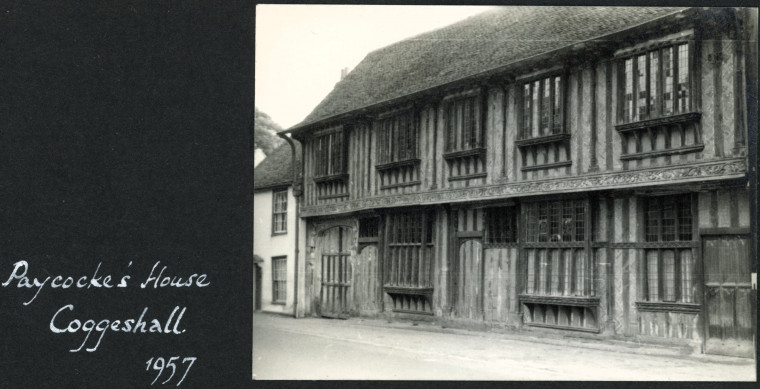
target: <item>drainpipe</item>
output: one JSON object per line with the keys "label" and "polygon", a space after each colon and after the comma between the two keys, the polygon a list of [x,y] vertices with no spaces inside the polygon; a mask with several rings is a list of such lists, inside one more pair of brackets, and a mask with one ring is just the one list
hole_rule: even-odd
{"label": "drainpipe", "polygon": [[282,133],[278,133],[277,135],[288,142],[291,148],[291,155],[292,161],[291,165],[292,171],[292,189],[293,195],[296,201],[295,228],[295,260],[294,283],[294,292],[293,315],[297,318],[298,301],[299,267],[299,237],[300,203],[302,192],[302,186],[300,181],[298,178],[298,171],[296,165],[296,147],[292,138]]}

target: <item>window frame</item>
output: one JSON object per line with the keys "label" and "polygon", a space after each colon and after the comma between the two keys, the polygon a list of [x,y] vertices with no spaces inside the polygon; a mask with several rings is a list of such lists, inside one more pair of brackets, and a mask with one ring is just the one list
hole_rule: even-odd
{"label": "window frame", "polygon": [[[592,196],[584,195],[552,195],[537,199],[533,199],[519,203],[522,226],[519,247],[523,250],[522,271],[523,283],[520,297],[522,301],[534,301],[534,297],[539,299],[550,298],[560,301],[574,301],[592,306],[598,303],[597,291],[593,281],[596,273],[595,266],[595,259],[592,253],[593,225],[591,214],[596,199]],[[558,209],[558,221],[564,218],[566,208],[572,212],[573,225],[571,231],[573,238],[568,240],[552,240],[552,211],[556,202],[562,204]],[[548,253],[557,250],[581,252],[569,273],[560,272],[552,264],[550,272],[542,263],[562,262],[562,255],[554,257]],[[546,240],[540,239],[540,205],[545,203],[546,215]],[[563,223],[556,226],[561,237],[564,232]],[[537,253],[531,256],[527,250],[547,252],[541,256]],[[558,294],[566,289],[571,284],[569,294]],[[535,240],[531,235],[531,229],[535,229]],[[531,215],[535,213],[535,222],[530,221]],[[582,232],[579,232],[578,223],[582,224]],[[564,203],[570,204],[569,209]]]}
{"label": "window frame", "polygon": [[[484,94],[482,88],[478,87],[467,91],[448,95],[441,101],[443,120],[444,150],[444,156],[458,157],[462,154],[480,153],[486,149],[485,115],[486,105],[484,101]],[[459,128],[458,109],[457,104],[466,102],[462,110],[462,119],[461,123],[464,128]],[[470,131],[467,133],[467,124],[465,117],[470,120]],[[472,105],[469,111],[465,110],[471,100]],[[460,141],[456,142],[458,137]]]}
{"label": "window frame", "polygon": [[[642,307],[647,308],[651,305],[684,305],[695,304],[697,297],[693,289],[697,282],[696,275],[698,263],[697,257],[698,253],[697,212],[696,208],[698,199],[694,193],[683,193],[657,196],[650,196],[643,199],[643,237],[647,247],[643,249],[643,282]],[[664,240],[663,215],[665,211],[663,205],[667,203],[674,204],[673,231],[673,239]],[[653,211],[649,208],[654,201],[660,207],[657,211],[656,234],[651,231],[651,219]],[[689,239],[682,239],[683,232],[682,212],[688,210],[689,218],[688,229]],[[682,206],[684,200],[688,200],[687,207]],[[672,292],[668,291],[668,285],[672,285]],[[668,267],[672,267],[672,272],[666,272]],[[656,235],[657,240],[649,238]],[[669,266],[666,262],[673,262]],[[672,274],[672,278],[665,275]]]}
{"label": "window frame", "polygon": [[[485,228],[483,244],[484,248],[495,247],[512,247],[517,245],[520,239],[520,231],[518,223],[520,218],[520,208],[516,205],[503,205],[499,206],[493,205],[484,208],[485,219],[484,224]],[[498,239],[495,239],[495,234],[498,230]]]}
{"label": "window frame", "polygon": [[[379,115],[374,121],[373,126],[375,126],[377,135],[376,168],[380,169],[396,167],[408,162],[418,162],[420,153],[419,146],[419,124],[417,118],[417,113],[413,106],[405,106]],[[400,136],[402,129],[405,136]]]}
{"label": "window frame", "polygon": [[[287,234],[287,217],[288,195],[289,188],[285,188],[283,189],[274,189],[272,192],[272,235],[282,235]],[[278,195],[283,195],[284,201],[281,203],[284,209],[278,211]],[[277,229],[277,222],[280,215],[282,218],[282,224],[283,228],[280,230]]]}
{"label": "window frame", "polygon": [[[696,66],[695,40],[692,33],[675,38],[660,41],[633,49],[626,50],[616,56],[617,66],[617,125],[621,125],[672,118],[695,113],[698,109],[697,100],[699,76]],[[664,72],[665,64],[663,60],[665,49],[672,49],[671,67],[673,72],[672,95],[672,112],[666,115],[664,107],[665,103],[666,85]],[[678,89],[682,61],[678,50],[685,44],[688,50],[686,61],[687,65],[688,105],[682,109],[678,107],[681,100]],[[636,79],[638,65],[638,60],[641,56],[645,56],[646,70],[644,76],[646,88],[646,96],[647,116],[642,118],[639,112],[639,83]],[[628,79],[626,72],[627,60],[631,60],[631,88],[632,102],[630,115],[626,115],[626,90]],[[657,74],[654,81],[651,72],[652,52],[658,52],[657,61]],[[653,84],[658,91],[652,94]]]}
{"label": "window frame", "polygon": [[430,267],[424,275],[419,271],[415,273],[412,269],[409,273],[406,266],[414,260],[409,257],[397,258],[395,260],[389,256],[394,249],[407,250],[414,248],[420,248],[420,256],[416,258],[419,266],[419,258],[424,258],[433,251],[436,244],[434,237],[436,229],[435,221],[436,217],[434,210],[425,208],[421,209],[406,209],[390,211],[385,214],[384,221],[381,225],[384,229],[384,237],[385,273],[383,281],[384,287],[405,287],[421,289],[433,288],[434,263],[428,263]]}
{"label": "window frame", "polygon": [[[538,74],[532,74],[518,79],[517,101],[518,131],[517,141],[521,141],[551,137],[562,135],[569,135],[567,120],[568,71],[562,68],[542,72]],[[546,80],[559,78],[560,95],[557,99],[556,81],[550,84],[549,111],[546,134],[541,124],[541,117],[544,104],[544,98],[543,93]],[[541,93],[536,111],[537,125],[534,129],[533,96],[533,86],[538,82],[538,89]],[[526,117],[526,86],[530,86],[530,115]],[[558,120],[556,120],[554,112],[557,102],[559,102]],[[530,119],[531,127],[530,134],[526,129],[526,119]],[[555,122],[559,122],[559,126],[555,126]],[[554,127],[559,128],[556,132]]]}
{"label": "window frame", "polygon": [[275,256],[271,258],[271,272],[272,288],[271,303],[278,305],[285,305],[287,300],[287,256]]}
{"label": "window frame", "polygon": [[[591,211],[592,203],[588,197],[579,197],[563,198],[553,197],[521,203],[522,222],[524,226],[522,237],[524,245],[539,247],[563,246],[582,247],[589,242],[592,236],[591,224],[587,214]],[[552,224],[554,204],[561,203],[556,214],[560,219],[564,219],[568,210],[573,221],[571,239],[564,239],[564,225],[557,224],[556,234],[552,234],[555,229]],[[545,213],[546,225],[546,240],[542,240],[541,224],[542,204],[546,205]],[[535,212],[535,220],[531,220],[531,215]],[[559,235],[561,239],[554,239],[553,235]],[[581,229],[582,239],[578,238]],[[581,213],[577,207],[582,206]],[[531,233],[535,230],[535,234]]]}
{"label": "window frame", "polygon": [[342,126],[339,127],[317,132],[311,140],[314,164],[313,169],[313,177],[314,181],[319,183],[337,180],[346,180],[348,172],[348,131]]}

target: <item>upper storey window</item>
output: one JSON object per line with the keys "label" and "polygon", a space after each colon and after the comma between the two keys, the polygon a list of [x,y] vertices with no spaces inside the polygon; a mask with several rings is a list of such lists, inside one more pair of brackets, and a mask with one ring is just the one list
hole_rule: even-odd
{"label": "upper storey window", "polygon": [[668,40],[658,45],[633,50],[620,58],[618,72],[618,123],[615,127],[621,137],[622,147],[621,160],[641,159],[673,154],[681,154],[700,151],[704,148],[699,127],[700,115],[694,103],[695,88],[698,84],[699,77],[694,73],[693,44],[689,41],[675,42]]}
{"label": "upper storey window", "polygon": [[333,131],[329,133],[321,135],[314,139],[315,165],[315,178],[325,178],[345,174],[346,170],[345,156],[346,152],[344,145],[344,136],[343,131]]}
{"label": "upper storey window", "polygon": [[406,161],[417,158],[418,152],[418,132],[415,123],[412,109],[406,109],[399,112],[394,112],[380,117],[376,123],[378,135],[377,162],[380,165],[389,163]]}
{"label": "upper storey window", "polygon": [[562,77],[558,75],[524,83],[522,89],[522,99],[523,103],[522,112],[522,126],[521,139],[527,139],[547,135],[564,133],[563,116],[563,88]]}
{"label": "upper storey window", "polygon": [[477,99],[477,95],[466,95],[457,98],[453,98],[445,102],[444,111],[445,119],[446,145],[446,151],[450,152],[470,150],[484,147],[482,126],[479,119],[480,109]]}
{"label": "upper storey window", "polygon": [[347,164],[348,149],[344,131],[342,126],[319,134],[314,138],[312,144],[314,181],[316,184],[317,198],[320,200],[343,198],[348,196],[347,179],[348,179]]}
{"label": "upper storey window", "polygon": [[485,106],[482,102],[482,92],[480,88],[448,96],[444,99],[443,104],[445,143],[445,152],[443,156],[448,161],[448,181],[482,178],[486,176],[485,161],[486,142],[484,135],[484,112]]}
{"label": "upper storey window", "polygon": [[689,43],[679,43],[640,53],[630,57],[623,59],[623,78],[621,86],[623,93],[621,123],[628,123],[671,115],[691,112],[692,89],[691,84],[691,49]]}
{"label": "upper storey window", "polygon": [[376,168],[380,174],[380,189],[387,189],[405,186],[411,186],[420,184],[419,170],[418,145],[419,132],[414,109],[407,107],[380,115],[374,123],[375,130],[377,134],[377,161]]}
{"label": "upper storey window", "polygon": [[571,164],[570,157],[570,135],[566,129],[564,117],[565,107],[565,75],[554,72],[555,74],[527,80],[520,86],[518,102],[520,106],[519,110],[520,130],[516,144],[520,148],[522,157],[522,171],[526,171],[567,166]]}

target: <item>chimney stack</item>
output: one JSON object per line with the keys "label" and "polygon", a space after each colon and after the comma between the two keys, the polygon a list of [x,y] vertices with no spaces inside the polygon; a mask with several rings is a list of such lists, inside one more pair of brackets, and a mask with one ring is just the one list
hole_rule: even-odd
{"label": "chimney stack", "polygon": [[348,67],[346,67],[341,69],[341,74],[340,79],[341,81],[345,78],[348,73]]}

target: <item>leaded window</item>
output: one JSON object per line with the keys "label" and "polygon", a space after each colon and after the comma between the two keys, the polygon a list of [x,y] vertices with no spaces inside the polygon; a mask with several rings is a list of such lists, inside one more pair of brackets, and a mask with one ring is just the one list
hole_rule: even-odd
{"label": "leaded window", "polygon": [[520,139],[526,139],[555,134],[564,133],[563,114],[564,110],[563,103],[563,79],[561,75],[550,76],[522,84],[522,123]]}
{"label": "leaded window", "polygon": [[447,101],[444,106],[446,142],[446,151],[458,151],[476,149],[484,146],[482,130],[478,119],[480,108],[477,99],[479,95],[467,95],[467,96],[455,98]]}
{"label": "leaded window", "polygon": [[692,198],[690,194],[680,195],[653,197],[646,199],[645,212],[645,233],[647,242],[660,242],[660,247],[646,249],[645,277],[647,301],[677,302],[690,303],[694,302],[693,290],[694,258],[693,248],[682,244],[694,241]]}
{"label": "leaded window", "polygon": [[585,200],[555,200],[534,202],[526,204],[526,242],[584,242],[586,235],[585,214],[587,210]]}
{"label": "leaded window", "polygon": [[485,244],[491,246],[506,245],[517,242],[517,214],[516,207],[510,206],[494,207],[485,209],[486,234],[485,235],[486,239]]}
{"label": "leaded window", "polygon": [[394,162],[401,162],[411,160],[418,157],[418,130],[414,120],[414,111],[410,108],[405,110],[382,117],[376,122],[376,126],[378,135],[377,160],[377,164],[381,165]]}
{"label": "leaded window", "polygon": [[622,93],[622,101],[620,123],[626,123],[692,112],[692,91],[691,82],[692,72],[690,60],[692,50],[689,43],[674,44],[635,54],[622,60],[620,89]]}
{"label": "leaded window", "polygon": [[346,163],[346,151],[344,143],[344,135],[343,131],[334,131],[320,136],[314,139],[315,165],[314,174],[316,178],[328,177],[346,173],[347,164]]}
{"label": "leaded window", "polygon": [[692,221],[691,196],[687,194],[684,195],[653,197],[647,199],[645,215],[646,221],[646,239],[648,242],[687,241],[693,240]]}

